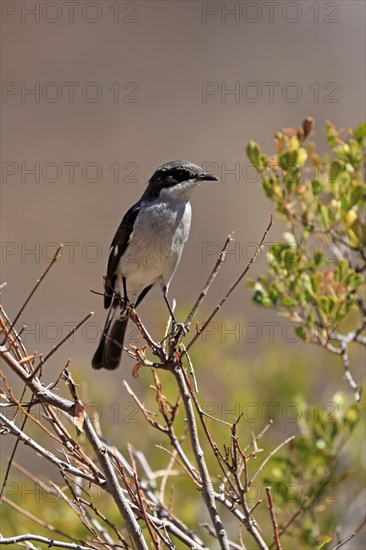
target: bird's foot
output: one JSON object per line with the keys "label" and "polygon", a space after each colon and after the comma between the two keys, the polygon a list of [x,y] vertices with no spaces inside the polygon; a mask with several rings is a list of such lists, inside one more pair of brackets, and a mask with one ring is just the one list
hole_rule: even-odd
{"label": "bird's foot", "polygon": [[177,339],[182,333],[184,337],[188,334],[189,330],[189,326],[184,323],[179,323],[174,320],[173,319],[172,326],[172,334],[174,339]]}
{"label": "bird's foot", "polygon": [[120,297],[120,308],[122,312],[128,308],[130,308],[131,310],[135,309],[135,303],[130,301],[128,297]]}

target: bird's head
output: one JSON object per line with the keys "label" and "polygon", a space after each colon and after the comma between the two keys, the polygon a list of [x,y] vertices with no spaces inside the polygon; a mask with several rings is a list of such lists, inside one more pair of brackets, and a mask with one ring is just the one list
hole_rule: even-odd
{"label": "bird's head", "polygon": [[204,181],[216,181],[219,179],[214,175],[206,172],[199,166],[187,161],[171,161],[160,166],[154,173],[150,179],[145,194],[145,198],[156,198],[160,196],[167,198],[187,200],[195,188]]}

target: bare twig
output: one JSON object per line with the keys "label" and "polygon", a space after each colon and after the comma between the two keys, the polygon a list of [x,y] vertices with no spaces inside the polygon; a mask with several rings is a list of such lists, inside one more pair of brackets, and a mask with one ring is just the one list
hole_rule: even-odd
{"label": "bare twig", "polygon": [[26,541],[34,541],[43,543],[48,545],[48,548],[53,547],[58,548],[62,548],[78,550],[91,550],[91,546],[85,546],[75,543],[69,543],[52,539],[37,535],[31,534],[18,535],[20,536],[4,538],[0,536],[0,545],[6,545],[15,544]]}
{"label": "bare twig", "polygon": [[276,548],[276,550],[282,550],[282,546],[281,546],[279,533],[277,521],[274,509],[273,501],[270,487],[266,487],[266,491],[268,502],[271,518],[273,527],[274,535],[274,540]]}
{"label": "bare twig", "polygon": [[94,312],[91,312],[83,318],[67,335],[54,346],[46,356],[41,358],[39,363],[33,372],[31,376],[35,377],[39,371],[49,358],[68,340],[88,319],[94,315]]}
{"label": "bare twig", "polygon": [[[215,537],[216,539],[215,532],[210,524],[206,523],[202,523],[201,526],[205,528],[211,536]],[[238,544],[234,542],[229,540],[228,542],[229,542],[230,547],[234,549],[235,550],[245,550],[243,546]]]}
{"label": "bare twig", "polygon": [[[5,345],[12,332],[14,332],[15,340],[18,341],[25,356],[26,356],[26,350],[15,328],[17,322],[29,302],[55,262],[60,258],[60,252],[63,246],[61,243],[55,253],[53,258],[28,296],[11,324],[10,321],[6,314],[5,310],[1,306],[1,312],[5,319],[9,322],[10,326],[6,333],[6,335],[2,345]],[[0,493],[0,497],[2,496],[6,486],[12,463],[16,453],[19,442],[18,438],[15,443],[9,460],[7,466]],[[28,417],[25,416],[22,423],[21,430],[24,430]],[[24,387],[20,400],[21,402],[25,393],[26,387]],[[30,412],[31,406],[30,404],[27,408],[27,412]],[[20,354],[18,353],[18,359],[20,359]],[[11,346],[15,348],[15,346]]]}
{"label": "bare twig", "polygon": [[[101,464],[103,472],[106,477],[107,489],[113,498],[126,523],[127,530],[132,538],[137,549],[142,550],[148,550],[142,531],[135,518],[129,504],[124,495],[118,483],[117,478],[108,455],[104,446],[95,432],[87,415],[86,414],[83,425],[84,431],[93,449]],[[8,364],[28,386],[39,401],[47,404],[56,406],[73,416],[74,408],[75,404],[60,397],[44,387],[37,378],[27,374],[19,363],[5,347],[0,347],[0,354]],[[94,476],[86,473],[61,460],[32,440],[17,428],[14,423],[8,420],[4,415],[0,414],[0,418],[16,436],[39,452],[63,471],[85,478],[92,482],[96,481]]]}
{"label": "bare twig", "polygon": [[274,455],[275,454],[284,446],[295,438],[295,436],[290,436],[280,444],[267,456],[259,467],[254,474],[251,479],[248,483],[248,486],[252,485],[252,484],[257,477],[263,470],[265,466]]}
{"label": "bare twig", "polygon": [[[2,497],[1,502],[8,505],[14,509],[19,513],[28,519],[29,519],[39,525],[43,528],[69,539],[75,541],[75,538],[66,532],[64,532],[50,524],[40,519],[36,516],[32,514],[28,511],[24,509],[24,506],[19,506],[6,497]],[[79,540],[78,542],[82,543],[84,542]]]}
{"label": "bare twig", "polygon": [[217,510],[213,493],[213,487],[206,464],[203,451],[200,444],[195,417],[191,401],[191,397],[182,371],[182,367],[177,365],[174,372],[180,392],[182,396],[187,418],[188,429],[190,434],[191,442],[195,457],[202,481],[202,494],[218,539],[221,548],[225,550],[229,550],[230,547],[228,542],[227,535]]}
{"label": "bare twig", "polygon": [[129,504],[122,491],[117,479],[116,474],[112,465],[108,454],[104,446],[97,435],[88,417],[86,415],[84,423],[84,431],[96,455],[100,460],[102,468],[107,480],[108,490],[112,496],[121,514],[125,521],[127,529],[137,549],[142,550],[148,550],[148,547],[144,538],[141,528],[137,522]]}
{"label": "bare twig", "polygon": [[[36,284],[26,299],[24,303],[21,307],[10,327],[8,333],[9,334],[11,333],[18,320],[31,299],[38,288],[54,264],[60,257],[60,252],[64,244],[60,244],[57,249],[55,253],[53,258],[41,276],[37,281]],[[4,345],[7,339],[7,335],[6,337],[2,345]]]}
{"label": "bare twig", "polygon": [[348,347],[346,343],[341,342],[341,356],[343,361],[344,371],[345,377],[349,385],[354,392],[355,400],[360,403],[361,396],[360,389],[356,383],[354,379],[350,370],[349,363],[348,351],[347,347]]}
{"label": "bare twig", "polygon": [[364,519],[362,523],[358,526],[354,532],[353,532],[343,540],[331,549],[333,550],[337,550],[343,546],[357,535],[362,529],[366,524],[366,519]]}
{"label": "bare twig", "polygon": [[229,289],[226,294],[216,307],[208,318],[203,324],[197,331],[195,335],[186,347],[186,351],[188,351],[207,327],[213,318],[219,311],[224,304],[232,293],[240,283],[246,275],[251,268],[263,246],[265,240],[273,224],[275,217],[274,215],[271,215],[271,219],[253,256],[242,273]]}
{"label": "bare twig", "polygon": [[[101,546],[139,550],[147,550],[149,545],[159,550],[166,547],[173,550],[176,538],[181,547],[203,550],[207,547],[197,534],[174,514],[173,500],[164,502],[164,489],[168,479],[175,475],[184,475],[202,495],[212,524],[208,526],[209,533],[216,539],[216,546],[224,550],[244,548],[241,531],[246,530],[260,550],[269,550],[253,513],[261,501],[257,501],[251,509],[248,505],[247,493],[251,485],[275,453],[294,438],[288,438],[270,453],[249,480],[248,463],[261,451],[258,442],[272,422],[268,424],[258,436],[252,431],[252,442],[245,448],[241,447],[236,430],[238,419],[232,425],[211,416],[203,411],[197,395],[197,384],[188,351],[243,279],[256,260],[274,220],[273,216],[253,257],[208,318],[199,329],[186,348],[180,342],[181,332],[170,336],[168,354],[165,350],[165,342],[154,342],[135,310],[128,308],[128,315],[136,325],[144,339],[141,349],[133,344],[128,351],[130,356],[135,358],[140,366],[152,367],[154,382],[151,386],[156,395],[156,405],[149,410],[126,382],[125,387],[152,428],[164,434],[169,439],[172,449],[167,449],[161,444],[155,445],[169,455],[169,464],[155,471],[149,464],[150,456],[130,448],[130,456],[126,458],[118,449],[104,441],[100,427],[95,429],[79,396],[78,387],[67,369],[47,387],[42,383],[40,373],[43,365],[91,315],[87,316],[43,358],[34,369],[34,356],[28,356],[13,324],[4,316],[0,331],[14,331],[6,339],[6,346],[0,346],[0,355],[18,379],[23,381],[33,396],[23,403],[23,396],[18,400],[4,377],[6,396],[28,419],[31,407],[40,403],[46,423],[36,422],[46,433],[60,444],[61,451],[52,452],[27,435],[24,428],[0,414],[5,433],[14,434],[17,443],[22,442],[57,467],[64,483],[58,485],[53,482],[46,490],[58,495],[79,517],[83,528],[88,530],[88,543],[62,533],[70,542],[54,541],[46,537],[23,539],[18,537],[39,537],[31,534],[0,539],[0,544],[10,544],[24,541],[31,547],[32,541],[68,548],[87,548],[95,550]],[[118,509],[129,539],[124,540],[119,530],[90,500],[89,488],[92,484],[111,496]],[[212,271],[186,320],[186,325],[192,321],[219,271],[232,238],[231,234],[227,239]],[[223,448],[217,444],[207,417],[232,428],[230,443]],[[167,399],[158,376],[159,368],[174,375],[178,388],[177,397]],[[208,469],[203,443],[206,447],[208,442],[221,469],[218,476],[219,488],[214,491],[212,474]],[[221,517],[222,505],[239,527],[239,544],[229,540]],[[276,550],[281,550],[280,537],[293,519],[280,531],[274,511],[271,491],[267,488],[267,494]],[[333,346],[337,353],[347,360],[347,342],[341,339]],[[62,377],[66,382],[72,398],[66,399],[60,395],[59,381]],[[76,425],[79,439],[71,436],[66,426],[65,418]],[[186,427],[181,436],[178,427],[183,403],[186,420]],[[158,359],[156,363],[145,358],[145,350],[150,350]],[[42,482],[23,469],[23,473],[43,488]],[[181,362],[185,354],[190,368],[186,371]],[[350,340],[363,337],[360,330]],[[90,444],[94,453],[86,452]],[[204,434],[202,440],[199,431],[202,427]],[[175,463],[182,468],[173,470]],[[193,462],[189,455],[193,449]],[[34,519],[41,525],[43,520]]]}
{"label": "bare twig", "polygon": [[162,362],[162,363],[166,363],[167,359],[166,355],[163,350],[160,344],[156,343],[152,338],[143,324],[137,313],[135,309],[133,309],[129,306],[127,306],[127,310],[129,315],[129,318],[135,323],[139,330],[142,335],[148,344],[151,350]]}
{"label": "bare twig", "polygon": [[[285,525],[279,530],[279,536],[281,537],[298,517],[303,513],[304,513],[305,509],[303,506],[302,508],[301,508],[295,512]],[[275,543],[275,542],[273,541],[269,548],[272,549]]]}
{"label": "bare twig", "polygon": [[[2,497],[7,484],[7,482],[10,472],[15,455],[20,441],[19,437],[15,443],[8,461],[5,473],[0,492],[0,498]],[[25,416],[22,422],[20,429],[23,431],[27,422],[28,416]],[[19,401],[22,401],[26,391],[27,387],[25,384]],[[31,402],[27,407],[27,412],[30,412],[32,405]]]}
{"label": "bare twig", "polygon": [[3,425],[7,426],[10,432],[18,438],[25,444],[32,448],[38,453],[45,457],[49,461],[58,467],[61,471],[69,473],[83,478],[91,482],[96,481],[94,477],[62,460],[61,460],[48,450],[40,445],[28,436],[17,427],[12,421],[7,419],[7,417],[0,413],[0,421]]}
{"label": "bare twig", "polygon": [[227,249],[230,243],[233,239],[233,234],[229,234],[223,246],[213,270],[208,278],[204,287],[196,301],[186,320],[184,324],[189,325],[192,320],[197,312],[206,295],[219,271],[220,268],[225,259]]}
{"label": "bare twig", "polygon": [[[361,390],[355,381],[352,374],[350,370],[348,352],[348,346],[347,341],[343,340],[342,336],[338,334],[336,339],[340,342],[340,347],[335,346],[328,342],[323,341],[319,338],[319,343],[326,349],[332,353],[338,355],[342,358],[344,370],[344,374],[347,381],[351,389],[353,390],[356,402],[360,402],[361,396]],[[333,333],[332,338],[336,337]]]}
{"label": "bare twig", "polygon": [[[243,508],[244,514],[239,511],[233,502],[219,494],[215,493],[214,496],[215,500],[223,503],[226,507],[229,510],[244,524],[247,530],[252,536],[261,550],[267,550],[268,548],[259,531],[254,520],[252,519],[250,511],[245,499],[241,500]],[[225,463],[218,448],[211,435],[204,420],[204,413],[198,401],[197,397],[191,387],[189,386],[191,396],[194,402],[204,431],[220,467],[226,476],[223,466],[223,462]],[[233,491],[240,503],[240,490],[234,486],[227,475],[227,478]],[[187,384],[187,378],[184,371],[181,372]]]}

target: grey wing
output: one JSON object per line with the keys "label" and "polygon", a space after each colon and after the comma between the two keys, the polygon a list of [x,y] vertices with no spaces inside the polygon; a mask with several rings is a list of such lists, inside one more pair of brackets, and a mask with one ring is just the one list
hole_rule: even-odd
{"label": "grey wing", "polygon": [[107,267],[107,272],[104,283],[104,306],[106,309],[110,306],[112,299],[114,290],[116,275],[116,270],[121,257],[126,250],[130,241],[134,223],[140,210],[140,201],[127,211],[120,224],[111,245],[109,255]]}

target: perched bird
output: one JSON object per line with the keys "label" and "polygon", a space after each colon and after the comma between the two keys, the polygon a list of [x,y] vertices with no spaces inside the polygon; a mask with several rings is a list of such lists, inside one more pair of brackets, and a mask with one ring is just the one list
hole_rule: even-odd
{"label": "perched bird", "polygon": [[160,284],[164,299],[167,305],[174,325],[176,322],[167,297],[168,288],[181,257],[184,245],[189,235],[191,220],[191,206],[189,201],[194,190],[203,181],[217,181],[217,177],[204,171],[201,167],[189,162],[181,161],[172,161],[160,166],[151,177],[145,191],[139,201],[126,212],[111,244],[104,287],[104,305],[109,311],[101,339],[91,363],[94,369],[105,368],[111,370],[117,368],[120,362],[125,333],[128,321],[126,306],[127,302],[134,307],[138,306],[147,293],[156,283]]}

